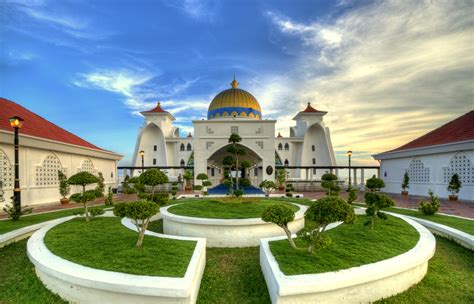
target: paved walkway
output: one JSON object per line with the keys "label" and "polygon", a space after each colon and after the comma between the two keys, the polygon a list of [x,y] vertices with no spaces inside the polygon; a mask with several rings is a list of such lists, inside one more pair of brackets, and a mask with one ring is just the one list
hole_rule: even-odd
{"label": "paved walkway", "polygon": [[[474,218],[474,202],[460,201],[450,201],[447,199],[440,199],[441,205],[439,212],[443,213],[471,218]],[[385,193],[395,201],[396,206],[406,208],[414,209],[418,209],[419,202],[424,200],[428,200],[428,197],[418,196],[404,196],[397,194]],[[305,198],[316,199],[325,196],[325,192],[303,192]],[[364,200],[364,192],[358,192],[358,201],[363,202]],[[346,198],[347,196],[347,192],[341,192],[341,197]]]}
{"label": "paved walkway", "polygon": [[[445,199],[441,199],[441,203],[440,212],[442,213],[466,217],[474,219],[474,202],[459,201],[453,202]],[[417,209],[420,201],[427,200],[427,197],[415,196],[405,196],[394,194],[386,194],[389,196],[395,201],[396,206],[406,208]],[[33,213],[37,213],[81,207],[81,204],[73,203],[62,205],[59,202],[34,206]],[[126,194],[121,193],[114,195],[114,202],[132,201],[137,199],[136,193],[128,195]],[[302,192],[305,198],[316,199],[325,196],[325,192]],[[88,204],[91,206],[104,204],[104,198],[100,198]],[[363,202],[364,200],[364,192],[358,192],[358,201]],[[181,191],[177,194],[193,194],[195,191]],[[0,219],[8,216],[2,211],[0,211]],[[347,194],[346,192],[341,192],[341,197],[346,198]]]}

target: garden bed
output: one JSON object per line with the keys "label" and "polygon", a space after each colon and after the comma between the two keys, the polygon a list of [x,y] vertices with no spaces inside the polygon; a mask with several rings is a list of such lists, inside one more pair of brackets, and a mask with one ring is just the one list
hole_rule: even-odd
{"label": "garden bed", "polygon": [[293,211],[297,212],[300,208],[293,204],[280,200],[267,199],[247,198],[234,199],[224,198],[219,199],[206,199],[194,200],[175,205],[167,209],[170,213],[183,216],[203,218],[224,219],[235,219],[260,218],[264,210],[269,206],[275,204],[284,204],[290,207]]}

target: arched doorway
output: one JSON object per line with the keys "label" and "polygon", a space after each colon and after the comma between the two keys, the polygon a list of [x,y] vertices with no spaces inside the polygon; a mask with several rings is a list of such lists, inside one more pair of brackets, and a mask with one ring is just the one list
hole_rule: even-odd
{"label": "arched doorway", "polygon": [[[243,145],[238,144],[237,146],[245,149],[246,153],[245,155],[239,157],[239,165],[240,169],[238,170],[234,167],[229,167],[228,165],[224,165],[226,157],[232,156],[232,154],[226,151],[230,144],[222,147],[217,150],[207,159],[208,175],[213,185],[217,185],[223,182],[225,173],[228,172],[234,177],[238,176],[241,178],[248,178],[253,186],[259,187],[258,186],[262,180],[263,175],[262,168],[262,158],[253,150]],[[241,165],[246,162],[248,166],[244,168]]]}

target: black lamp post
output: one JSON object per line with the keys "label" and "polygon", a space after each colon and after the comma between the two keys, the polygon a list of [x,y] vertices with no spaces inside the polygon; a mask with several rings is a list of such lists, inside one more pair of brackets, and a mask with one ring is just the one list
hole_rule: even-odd
{"label": "black lamp post", "polygon": [[19,175],[19,130],[22,126],[24,120],[21,117],[15,116],[9,118],[10,125],[14,128],[14,159],[15,165],[14,169],[15,173],[14,186],[14,203],[15,213],[20,216],[21,212],[21,193]]}
{"label": "black lamp post", "polygon": [[141,162],[142,170],[142,174],[144,171],[144,157],[145,153],[142,149],[139,153],[141,157]]}
{"label": "black lamp post", "polygon": [[348,157],[348,161],[349,173],[349,188],[351,188],[351,160],[352,152],[350,149],[347,153]]}

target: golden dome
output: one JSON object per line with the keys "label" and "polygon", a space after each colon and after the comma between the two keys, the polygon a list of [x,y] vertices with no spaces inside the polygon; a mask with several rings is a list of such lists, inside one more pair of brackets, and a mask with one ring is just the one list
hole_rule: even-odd
{"label": "golden dome", "polygon": [[223,117],[234,117],[245,118],[262,119],[261,109],[259,104],[255,97],[250,93],[244,90],[238,88],[239,83],[235,80],[235,76],[231,84],[232,88],[223,91],[216,95],[212,101],[208,109],[208,119],[211,119]]}

